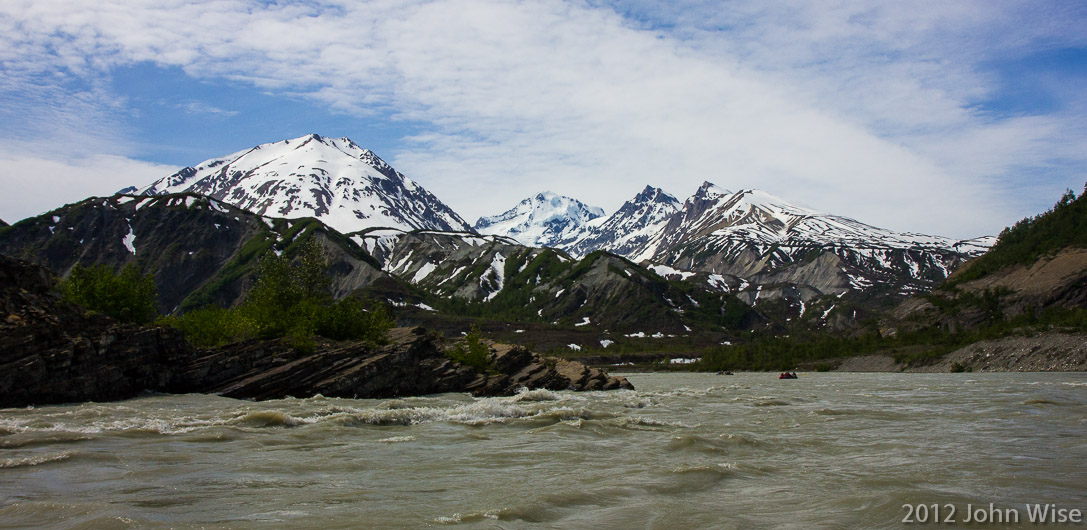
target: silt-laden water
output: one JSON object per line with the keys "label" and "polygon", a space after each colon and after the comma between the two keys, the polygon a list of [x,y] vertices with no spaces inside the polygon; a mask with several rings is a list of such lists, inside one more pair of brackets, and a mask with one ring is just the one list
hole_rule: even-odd
{"label": "silt-laden water", "polygon": [[156,395],[124,402],[0,410],[0,527],[65,528],[404,528],[457,526],[513,528],[898,528],[907,514],[904,504],[955,506],[960,523],[968,506],[1011,508],[1023,513],[1021,524],[985,524],[984,528],[1027,527],[1025,503],[1046,503],[1087,512],[1087,374],[803,374],[799,380],[776,380],[776,373],[723,376],[703,374],[635,374],[628,377],[639,390],[590,393],[533,391],[506,398],[475,398],[459,394],[384,400],[314,398],[251,402],[201,395]]}

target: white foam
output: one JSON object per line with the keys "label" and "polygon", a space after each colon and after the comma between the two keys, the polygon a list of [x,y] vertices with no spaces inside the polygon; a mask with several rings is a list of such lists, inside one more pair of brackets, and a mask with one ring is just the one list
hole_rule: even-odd
{"label": "white foam", "polygon": [[413,441],[417,438],[410,436],[397,436],[381,439],[377,442],[386,443],[400,443]]}
{"label": "white foam", "polygon": [[63,452],[55,454],[47,454],[31,456],[29,457],[0,459],[0,469],[39,465],[45,463],[66,460],[71,457],[73,453],[69,452]]}

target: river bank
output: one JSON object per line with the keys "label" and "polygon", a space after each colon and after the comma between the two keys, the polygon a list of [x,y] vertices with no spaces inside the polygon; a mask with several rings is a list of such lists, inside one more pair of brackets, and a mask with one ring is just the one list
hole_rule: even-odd
{"label": "river bank", "polygon": [[1038,333],[1030,336],[1013,336],[977,342],[956,350],[933,362],[919,366],[912,366],[896,361],[892,355],[866,355],[825,361],[836,371],[849,372],[907,372],[940,373],[968,371],[973,372],[1087,372],[1087,334]]}

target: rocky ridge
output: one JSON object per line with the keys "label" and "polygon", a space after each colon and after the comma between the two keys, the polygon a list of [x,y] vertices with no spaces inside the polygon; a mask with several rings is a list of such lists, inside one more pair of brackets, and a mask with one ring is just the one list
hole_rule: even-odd
{"label": "rocky ridge", "polygon": [[175,380],[175,367],[183,366],[195,353],[177,330],[121,324],[105,316],[89,314],[61,300],[53,290],[54,278],[39,266],[0,256],[0,396],[0,407],[21,407],[26,405],[83,401],[107,401],[131,397],[147,389],[165,389]]}
{"label": "rocky ridge", "polygon": [[600,370],[577,363],[555,359],[544,359],[520,346],[490,345],[490,355],[494,372],[481,374],[444,356],[441,337],[421,327],[391,329],[388,344],[376,347],[360,343],[324,342],[312,353],[297,352],[284,341],[249,341],[214,350],[203,350],[180,372],[173,391],[186,390],[215,393],[228,397],[264,400],[287,396],[307,397],[319,394],[330,397],[365,398],[380,398],[453,392],[467,392],[477,395],[512,395],[520,389],[579,390],[609,390],[632,387],[625,379],[612,377]]}
{"label": "rocky ridge", "polygon": [[673,196],[658,188],[647,186],[644,190],[632,199],[626,202],[612,215],[595,219],[583,225],[579,230],[556,242],[555,246],[579,257],[597,250],[603,250],[641,262],[647,252],[645,249],[650,240],[659,234],[672,216],[680,209],[681,203]]}
{"label": "rocky ridge", "polygon": [[705,182],[659,232],[638,250],[638,258],[682,269],[738,276],[755,287],[786,283],[809,288],[809,294],[799,291],[804,302],[822,295],[836,296],[864,291],[878,285],[893,294],[904,295],[929,289],[967,259],[984,252],[991,240],[961,241],[935,236],[894,232],[870,226],[848,218],[826,214],[798,206],[759,190],[741,190],[734,193]]}
{"label": "rocky ridge", "polygon": [[552,244],[578,258],[596,250],[604,250],[650,266],[662,265],[685,276],[700,273],[717,276],[713,284],[723,286],[751,306],[778,299],[791,306],[795,317],[802,317],[806,305],[819,298],[848,296],[853,301],[897,299],[932,288],[966,260],[985,251],[994,241],[990,237],[965,240],[890,231],[792,204],[758,189],[732,192],[706,182],[683,203],[659,189],[649,186],[610,216],[594,219]]}

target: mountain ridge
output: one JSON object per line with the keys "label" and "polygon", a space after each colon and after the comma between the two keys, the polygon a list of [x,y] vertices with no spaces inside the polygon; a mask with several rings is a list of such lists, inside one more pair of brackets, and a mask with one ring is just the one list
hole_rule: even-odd
{"label": "mountain ridge", "polygon": [[[895,232],[795,204],[761,190],[744,189],[734,192],[706,181],[682,203],[659,188],[648,186],[611,215],[588,222],[553,245],[577,257],[601,249],[635,261],[660,264],[676,270],[724,276],[737,279],[741,291],[750,286],[745,302],[755,303],[764,296],[790,298],[797,304],[822,296],[867,290],[874,286],[883,286],[884,294],[903,296],[934,286],[964,261],[983,252],[992,242],[991,236],[964,240],[920,234]],[[792,285],[789,295],[779,290],[759,291],[763,285]]]}

